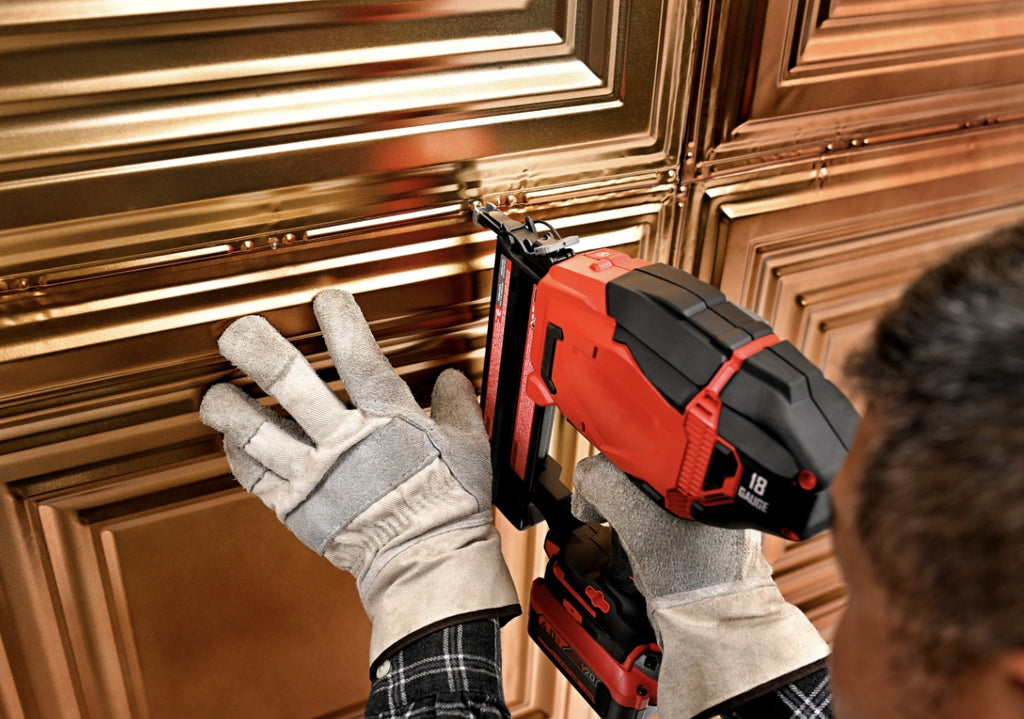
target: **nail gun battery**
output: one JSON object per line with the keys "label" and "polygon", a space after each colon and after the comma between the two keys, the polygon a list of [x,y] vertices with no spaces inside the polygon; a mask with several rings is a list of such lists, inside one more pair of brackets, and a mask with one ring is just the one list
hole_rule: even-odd
{"label": "nail gun battery", "polygon": [[612,533],[606,526],[591,524],[580,527],[566,537],[545,543],[550,558],[544,578],[534,581],[531,593],[528,632],[541,648],[600,716],[633,719],[653,713],[657,700],[657,682],[661,653],[646,617],[646,603],[633,584],[625,554],[611,541]]}

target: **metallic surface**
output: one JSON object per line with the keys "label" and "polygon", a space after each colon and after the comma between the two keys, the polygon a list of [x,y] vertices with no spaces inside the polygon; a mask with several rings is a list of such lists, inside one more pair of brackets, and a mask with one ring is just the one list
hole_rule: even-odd
{"label": "metallic surface", "polygon": [[[365,697],[367,622],[349,579],[306,551],[229,478],[216,436],[199,424],[195,410],[204,387],[226,377],[254,390],[218,356],[214,339],[233,317],[259,311],[298,344],[326,379],[342,392],[308,304],[322,287],[345,286],[355,291],[384,350],[424,403],[438,369],[453,364],[480,378],[492,244],[468,219],[471,203],[483,200],[554,222],[561,231],[693,271],[768,319],[842,385],[841,364],[916,272],[991,228],[1024,217],[1024,13],[1016,0],[758,0],[598,0],[188,1],[137,3],[9,0],[0,14],[0,483],[0,717],[358,716]],[[782,588],[827,634],[843,606],[843,590],[826,536],[798,545],[768,544]],[[585,710],[513,623],[504,633],[507,695],[515,716],[586,716]],[[538,536],[501,526],[508,560],[523,593],[544,562]],[[589,450],[564,426],[556,436],[563,467]]]}
{"label": "metallic surface", "polygon": [[246,3],[194,2],[195,11],[133,15],[135,3],[102,2],[90,17],[63,21],[72,3],[8,13],[0,21],[1,73],[6,80],[0,114],[2,144],[0,206],[5,218],[3,278],[9,288],[31,289],[62,281],[66,267],[107,273],[134,266],[184,261],[236,251],[246,238],[262,249],[274,234],[362,218],[455,204],[488,194],[582,182],[592,186],[637,174],[649,182],[677,164],[678,132],[674,106],[681,68],[683,9],[677,2],[638,8],[612,0],[582,3],[544,0],[522,3],[414,2],[374,3],[294,2],[262,7]]}

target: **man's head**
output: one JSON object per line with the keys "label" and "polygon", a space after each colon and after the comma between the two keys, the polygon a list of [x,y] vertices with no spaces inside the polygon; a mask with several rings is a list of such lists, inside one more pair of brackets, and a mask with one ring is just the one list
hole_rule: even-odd
{"label": "man's head", "polygon": [[[850,605],[836,638],[834,676],[837,714],[842,719],[864,716],[937,716],[991,681],[995,671],[1004,672],[1013,701],[1024,702],[1024,225],[1000,232],[925,274],[881,322],[869,347],[852,362],[852,372],[869,404],[852,456],[835,484],[837,552],[850,588]],[[990,716],[991,707],[977,706],[967,714]]]}

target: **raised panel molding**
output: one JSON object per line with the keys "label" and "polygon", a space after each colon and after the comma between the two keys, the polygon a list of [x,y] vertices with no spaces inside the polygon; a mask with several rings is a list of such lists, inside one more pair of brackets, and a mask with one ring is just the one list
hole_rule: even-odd
{"label": "raised panel molding", "polygon": [[[332,286],[345,287],[357,295],[379,339],[421,398],[428,396],[430,372],[452,363],[479,377],[486,327],[494,237],[471,223],[459,205],[440,213],[414,214],[399,222],[393,216],[317,229],[302,240],[262,246],[178,265],[74,280],[39,291],[8,295],[0,325],[0,379],[6,395],[0,398],[0,418],[71,401],[150,385],[185,387],[213,380],[225,370],[214,341],[229,321],[244,314],[263,313],[287,335],[297,339],[334,381],[309,303],[318,291]],[[528,215],[555,222],[562,232],[581,235],[586,246],[616,246],[636,255],[669,257],[676,213],[672,186],[621,187],[613,194],[520,193],[526,204],[505,208],[514,216]],[[79,441],[87,452],[95,439],[84,438]]]}
{"label": "raised panel molding", "polygon": [[[1020,120],[1024,115],[1024,8],[1013,0],[980,4],[972,1],[916,0],[877,2],[870,0],[762,0],[758,2],[718,0],[708,7],[703,38],[695,41],[706,59],[697,78],[694,121],[684,174],[698,176],[752,164],[910,137],[950,133],[966,127]],[[734,53],[735,46],[750,47],[750,53]]]}
{"label": "raised panel molding", "polygon": [[389,3],[302,1],[267,4],[195,0],[179,11],[162,2],[151,13],[108,2],[85,14],[63,1],[32,11],[20,0],[0,21],[0,67],[5,81],[0,106],[0,247],[0,293],[32,291],[70,279],[171,265],[266,245],[289,235],[302,240],[305,229],[420,210],[445,211],[491,195],[604,182],[676,172],[682,129],[678,117],[687,5],[681,0],[636,4],[566,0],[472,4],[430,1]]}
{"label": "raised panel molding", "polygon": [[[369,628],[350,577],[337,571],[290,538],[261,503],[234,487],[230,479],[214,484],[228,489],[204,495],[203,486],[225,476],[226,464],[218,457],[41,502],[38,510],[82,694],[89,715],[117,717],[234,716],[280,716],[291,707],[311,717],[349,705],[351,714],[363,704],[369,681],[365,668]],[[294,593],[294,586],[317,586],[318,592]],[[178,494],[196,494],[191,500],[171,501]]]}
{"label": "raised panel molding", "polygon": [[[1024,124],[978,129],[948,138],[931,138],[879,147],[864,147],[828,154],[811,161],[792,161],[689,183],[689,201],[681,226],[684,235],[675,246],[686,253],[679,263],[722,288],[730,298],[768,318],[785,337],[804,347],[815,330],[804,323],[808,306],[845,293],[852,298],[870,295],[874,286],[899,285],[944,252],[932,247],[965,242],[1023,215],[1024,177],[1021,170]],[[882,278],[893,273],[892,282]]]}

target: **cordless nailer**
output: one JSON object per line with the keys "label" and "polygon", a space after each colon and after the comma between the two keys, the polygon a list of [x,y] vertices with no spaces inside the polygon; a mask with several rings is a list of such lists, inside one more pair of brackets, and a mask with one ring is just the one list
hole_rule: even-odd
{"label": "cordless nailer", "polygon": [[548,454],[555,409],[669,513],[711,525],[753,528],[797,541],[824,530],[830,523],[829,486],[847,452],[859,418],[847,398],[789,342],[781,341],[761,318],[728,301],[718,289],[677,268],[633,258],[611,248],[574,254],[575,237],[562,238],[548,223],[514,220],[489,203],[474,210],[474,221],[498,235],[481,404],[492,447],[495,504],[518,529],[548,521],[546,575],[533,583],[528,633],[602,717],[639,717],[656,706],[660,652],[624,553],[608,527],[578,522],[569,511],[570,491],[559,481],[560,467]]}

